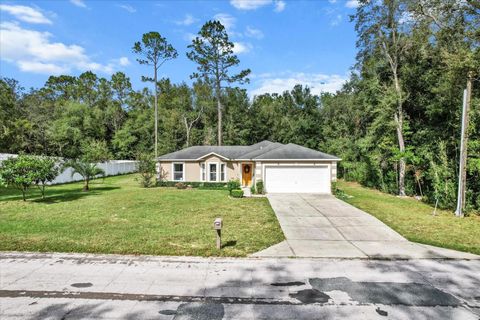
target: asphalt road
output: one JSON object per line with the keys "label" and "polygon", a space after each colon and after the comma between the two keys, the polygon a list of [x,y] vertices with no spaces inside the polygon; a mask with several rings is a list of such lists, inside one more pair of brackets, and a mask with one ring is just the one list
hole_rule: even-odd
{"label": "asphalt road", "polygon": [[237,259],[99,255],[0,253],[0,319],[256,319],[480,319],[480,260],[433,260],[425,259],[388,261],[358,259]]}

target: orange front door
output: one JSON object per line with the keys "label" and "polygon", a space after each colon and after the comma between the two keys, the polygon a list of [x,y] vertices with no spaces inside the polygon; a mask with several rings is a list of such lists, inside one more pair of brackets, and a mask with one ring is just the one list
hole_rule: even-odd
{"label": "orange front door", "polygon": [[245,186],[249,186],[251,185],[252,175],[253,165],[251,164],[242,164],[242,185]]}

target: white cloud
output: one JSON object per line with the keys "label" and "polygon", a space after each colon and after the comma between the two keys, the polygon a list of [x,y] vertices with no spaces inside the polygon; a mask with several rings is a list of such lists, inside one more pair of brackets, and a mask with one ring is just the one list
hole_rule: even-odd
{"label": "white cloud", "polygon": [[233,49],[233,53],[236,54],[240,54],[249,52],[252,48],[251,44],[247,43],[237,42],[233,42],[234,46]]}
{"label": "white cloud", "polygon": [[84,8],[87,8],[87,6],[84,2],[83,0],[70,0],[70,2],[76,6]]}
{"label": "white cloud", "polygon": [[333,93],[340,89],[347,80],[347,77],[334,74],[330,75],[318,73],[294,73],[288,72],[290,73],[277,74],[277,75],[269,73],[250,77],[253,79],[257,79],[253,85],[257,87],[249,93],[253,96],[265,93],[278,93],[280,94],[286,91],[292,90],[295,85],[299,84],[310,87],[312,93],[318,95],[324,92],[329,92]]}
{"label": "white cloud", "polygon": [[51,42],[52,34],[48,32],[42,32],[34,30],[25,29],[15,23],[6,22],[0,24],[0,55],[1,59],[17,65],[20,70],[27,72],[51,74],[55,74],[68,73],[73,70],[84,71],[90,70],[96,72],[111,73],[119,66],[124,66],[129,63],[128,58],[124,57],[107,64],[102,64],[92,61],[90,57],[86,54],[84,48],[75,44],[69,45],[59,42]]}
{"label": "white cloud", "polygon": [[121,66],[126,66],[130,65],[130,62],[128,58],[126,57],[122,57],[118,59],[118,64]]}
{"label": "white cloud", "polygon": [[191,25],[199,20],[195,18],[190,14],[186,14],[184,18],[184,19],[176,21],[174,22],[178,25],[182,25],[187,26]]}
{"label": "white cloud", "polygon": [[47,63],[27,61],[18,61],[18,66],[21,71],[36,73],[45,74],[57,75],[60,74],[65,73],[69,70],[67,68],[51,63]]}
{"label": "white cloud", "polygon": [[358,0],[348,0],[345,4],[346,7],[349,8],[356,8],[360,5],[359,4]]}
{"label": "white cloud", "polygon": [[254,10],[260,7],[268,5],[272,3],[272,0],[230,0],[230,4],[236,8],[236,9],[243,10]]}
{"label": "white cloud", "polygon": [[342,21],[342,16],[341,14],[337,14],[330,22],[331,27],[332,26],[336,26],[339,25]]}
{"label": "white cloud", "polygon": [[135,13],[137,10],[133,6],[126,4],[122,4],[117,6],[131,13]]}
{"label": "white cloud", "polygon": [[275,1],[275,7],[274,11],[277,12],[281,12],[285,9],[286,5],[286,3],[282,0],[279,0]]}
{"label": "white cloud", "polygon": [[248,26],[246,28],[245,35],[248,37],[259,39],[263,38],[264,36],[263,32],[261,30]]}
{"label": "white cloud", "polygon": [[226,30],[229,30],[233,28],[235,24],[236,20],[234,17],[226,13],[219,13],[214,16],[214,19],[220,21],[220,23],[224,26]]}
{"label": "white cloud", "polygon": [[28,6],[18,5],[12,5],[0,4],[0,11],[4,11],[12,15],[16,18],[22,21],[30,23],[41,24],[52,24],[52,21],[47,18],[40,10]]}
{"label": "white cloud", "polygon": [[230,4],[234,7],[239,10],[255,10],[261,7],[263,7],[269,5],[274,4],[274,11],[276,12],[280,12],[284,10],[286,6],[286,2],[283,0],[230,0]]}

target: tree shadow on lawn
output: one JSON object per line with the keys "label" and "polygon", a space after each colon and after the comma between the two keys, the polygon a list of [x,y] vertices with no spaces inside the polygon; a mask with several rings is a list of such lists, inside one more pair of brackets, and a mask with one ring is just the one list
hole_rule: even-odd
{"label": "tree shadow on lawn", "polygon": [[[51,204],[63,202],[72,201],[89,196],[100,195],[106,192],[113,190],[120,189],[120,187],[106,186],[97,186],[93,188],[86,192],[82,191],[81,186],[77,189],[64,190],[60,189],[46,190],[46,194],[45,199],[42,199],[40,194],[36,192],[35,194],[27,194],[27,202]],[[19,194],[5,199],[1,199],[0,201],[17,201],[23,199],[19,190],[18,192]]]}

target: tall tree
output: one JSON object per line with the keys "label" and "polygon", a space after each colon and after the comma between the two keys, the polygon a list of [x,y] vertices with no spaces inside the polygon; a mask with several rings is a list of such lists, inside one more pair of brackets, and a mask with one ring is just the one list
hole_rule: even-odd
{"label": "tall tree", "polygon": [[155,94],[154,99],[155,108],[154,113],[154,134],[155,144],[154,148],[155,152],[155,158],[158,158],[158,100],[157,75],[159,67],[167,61],[175,58],[178,56],[177,52],[173,46],[167,42],[168,41],[157,32],[149,32],[142,35],[142,40],[135,43],[133,47],[133,52],[141,56],[141,57],[136,60],[141,64],[153,66],[154,78],[142,76],[142,81],[149,81],[154,83],[154,90]]}
{"label": "tall tree", "polygon": [[363,0],[355,17],[356,21],[356,29],[359,34],[359,38],[357,45],[360,50],[358,55],[360,62],[364,61],[373,55],[381,56],[386,61],[389,71],[389,76],[393,85],[394,99],[396,107],[393,113],[393,117],[395,124],[399,152],[398,185],[398,194],[405,197],[405,174],[406,170],[404,125],[405,117],[404,109],[403,105],[406,98],[406,94],[402,85],[400,77],[400,70],[403,57],[409,45],[406,25],[408,21],[408,12],[406,9],[406,4],[399,0],[385,0],[381,2]]}
{"label": "tall tree", "polygon": [[218,21],[208,21],[202,27],[197,36],[188,47],[191,51],[187,53],[187,57],[198,64],[197,69],[199,71],[192,74],[190,78],[205,79],[211,82],[214,87],[217,104],[217,115],[218,119],[217,126],[217,141],[219,146],[222,145],[222,114],[221,91],[224,83],[232,83],[236,82],[243,83],[250,81],[247,77],[250,73],[250,69],[245,69],[234,75],[230,75],[230,69],[238,65],[241,62],[233,52],[234,44],[230,41],[224,26]]}

